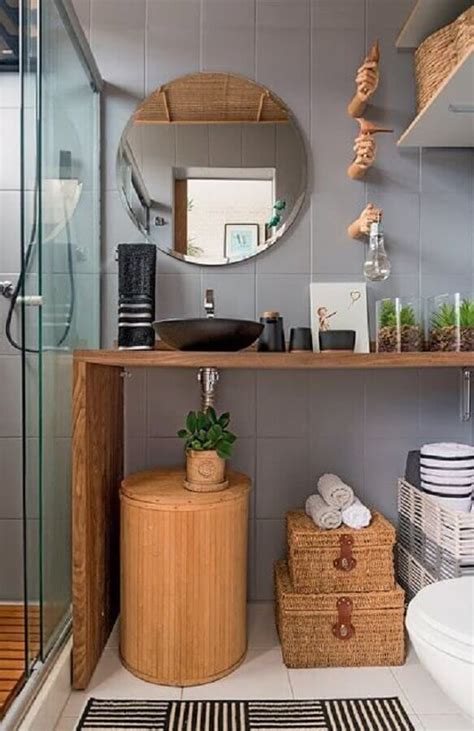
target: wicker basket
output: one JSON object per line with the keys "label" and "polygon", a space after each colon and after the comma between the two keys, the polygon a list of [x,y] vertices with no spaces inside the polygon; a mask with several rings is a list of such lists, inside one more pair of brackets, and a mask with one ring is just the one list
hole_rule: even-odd
{"label": "wicker basket", "polygon": [[296,592],[316,593],[386,591],[393,590],[395,585],[393,548],[395,543],[395,529],[381,514],[374,512],[370,526],[361,530],[354,530],[346,527],[330,530],[323,530],[316,527],[313,521],[301,511],[287,513],[287,536],[289,552],[288,562],[291,581]]}
{"label": "wicker basket", "polygon": [[429,585],[436,582],[436,579],[402,546],[398,543],[397,548],[397,577],[406,594],[407,601],[410,601],[420,590]]}
{"label": "wicker basket", "polygon": [[398,508],[399,516],[398,539],[403,548],[408,551],[435,580],[453,578],[464,575],[474,574],[474,513],[464,513],[451,510],[439,504],[436,500],[404,480],[400,480],[398,490]]}
{"label": "wicker basket", "polygon": [[403,664],[405,655],[404,610],[404,591],[399,587],[383,592],[332,594],[297,594],[291,584],[286,562],[277,562],[275,566],[276,621],[282,647],[283,659],[288,668],[356,666],[383,666]]}
{"label": "wicker basket", "polygon": [[415,70],[417,85],[417,108],[418,112],[422,111],[436,93],[438,89],[461,60],[474,50],[474,7],[471,7],[452,23],[434,33],[422,42],[415,53]]}

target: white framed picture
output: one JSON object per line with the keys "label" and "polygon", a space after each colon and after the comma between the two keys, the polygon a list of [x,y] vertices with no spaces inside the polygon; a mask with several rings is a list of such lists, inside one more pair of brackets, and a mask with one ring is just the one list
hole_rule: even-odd
{"label": "white framed picture", "polygon": [[226,258],[239,257],[245,257],[256,253],[259,245],[259,227],[258,223],[241,223],[237,224],[229,223],[225,223],[225,249],[224,254]]}
{"label": "white framed picture", "polygon": [[327,282],[323,283],[311,283],[310,288],[311,323],[312,329],[314,350],[319,352],[319,332],[331,330],[352,330],[356,331],[355,352],[364,353],[370,352],[370,346],[368,326],[367,295],[365,282]]}

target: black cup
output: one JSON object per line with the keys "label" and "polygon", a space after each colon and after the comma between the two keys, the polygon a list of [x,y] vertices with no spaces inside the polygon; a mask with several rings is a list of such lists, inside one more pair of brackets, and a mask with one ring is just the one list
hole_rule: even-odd
{"label": "black cup", "polygon": [[353,351],[355,346],[356,332],[353,330],[331,330],[327,331],[319,331],[319,339],[320,351]]}
{"label": "black cup", "polygon": [[285,352],[285,343],[283,319],[276,311],[272,313],[266,313],[260,318],[260,322],[265,326],[258,340],[257,350],[260,352]]}
{"label": "black cup", "polygon": [[309,351],[313,351],[312,335],[311,328],[305,327],[295,327],[290,330],[289,352]]}

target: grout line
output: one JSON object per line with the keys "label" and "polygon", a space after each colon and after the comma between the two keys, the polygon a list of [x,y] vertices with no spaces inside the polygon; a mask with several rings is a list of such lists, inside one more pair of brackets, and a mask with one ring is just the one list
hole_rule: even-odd
{"label": "grout line", "polygon": [[[149,17],[149,0],[145,0],[145,22],[143,42],[143,61],[144,67],[143,90],[143,97],[146,98],[148,91],[148,39]],[[143,147],[142,149],[142,156],[143,154]]]}
{"label": "grout line", "polygon": [[[314,159],[312,153],[314,140],[313,127],[313,64],[314,60],[313,53],[313,3],[310,1],[309,10],[309,150],[307,156],[307,164]],[[310,283],[313,282],[314,266],[314,228],[313,205],[313,190],[311,189],[314,184],[314,164],[311,171],[307,169],[306,189],[309,196],[309,213],[310,219],[309,226],[310,248],[310,257],[309,261],[310,269]],[[310,308],[310,320],[311,318],[311,306]],[[311,181],[311,188],[309,184]]]}
{"label": "grout line", "polygon": [[203,69],[203,56],[204,34],[204,0],[200,0],[200,12],[199,31],[200,35],[199,36],[199,69],[202,73]]}
{"label": "grout line", "polygon": [[407,707],[405,709],[408,715],[418,715],[410,700],[407,694],[402,686],[393,670],[393,668],[389,667],[389,670],[396,684],[400,690],[401,696],[401,700],[404,701]]}
{"label": "grout line", "polygon": [[258,0],[254,0],[254,76],[255,82],[258,78],[257,52],[257,32],[258,12],[258,8],[257,6]]}
{"label": "grout line", "polygon": [[288,668],[286,668],[287,675],[290,688],[293,701],[294,700],[300,700],[298,699],[297,699],[295,691],[291,680],[291,676]]}

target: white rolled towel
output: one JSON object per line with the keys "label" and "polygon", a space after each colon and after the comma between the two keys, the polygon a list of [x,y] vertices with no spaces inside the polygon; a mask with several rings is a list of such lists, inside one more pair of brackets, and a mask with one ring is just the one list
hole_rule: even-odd
{"label": "white rolled towel", "polygon": [[367,527],[371,521],[371,512],[356,496],[353,503],[342,511],[342,522],[349,527],[355,529],[361,529]]}
{"label": "white rolled towel", "polygon": [[323,475],[319,478],[317,487],[321,496],[328,505],[341,510],[351,505],[354,499],[354,493],[351,487],[345,483],[336,475],[328,473]]}
{"label": "white rolled towel", "polygon": [[307,515],[312,518],[312,519],[317,526],[323,529],[329,529],[338,528],[341,524],[342,520],[341,511],[328,505],[319,494],[312,494],[306,501],[305,510]]}

